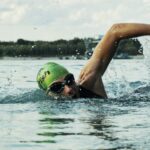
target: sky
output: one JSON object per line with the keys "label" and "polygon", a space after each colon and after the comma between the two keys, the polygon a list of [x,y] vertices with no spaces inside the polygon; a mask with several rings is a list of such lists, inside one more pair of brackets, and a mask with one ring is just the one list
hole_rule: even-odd
{"label": "sky", "polygon": [[150,0],[0,0],[0,41],[15,41],[20,38],[28,40],[40,40],[53,41],[59,39],[72,39],[75,37],[83,38],[88,37],[94,37],[105,34],[108,29],[115,23],[125,22],[150,23]]}

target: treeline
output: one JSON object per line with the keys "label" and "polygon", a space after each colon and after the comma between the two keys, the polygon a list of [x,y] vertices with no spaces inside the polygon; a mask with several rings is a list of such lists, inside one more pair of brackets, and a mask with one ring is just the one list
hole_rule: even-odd
{"label": "treeline", "polygon": [[65,40],[61,39],[56,41],[51,42],[47,41],[30,41],[22,39],[19,39],[15,42],[0,42],[0,56],[8,56],[13,57],[15,56],[20,57],[24,57],[33,56],[31,57],[38,56],[44,56],[49,57],[47,56],[52,56],[77,55],[84,55],[86,49],[85,46],[84,41],[83,39],[75,38],[71,40]]}
{"label": "treeline", "polygon": [[[4,42],[0,41],[0,57],[6,56],[15,57],[13,56],[22,57],[27,57],[29,56],[34,57],[41,56],[39,57],[59,56],[57,57],[65,56],[69,56],[73,55],[75,56],[84,55],[86,50],[85,43],[84,39],[76,38],[75,38],[71,40],[65,40],[61,39],[56,41],[51,42],[47,41],[30,41],[22,39],[19,39],[15,42]],[[136,39],[129,39],[121,40],[118,46],[116,55],[115,56],[122,54],[132,55],[136,55],[143,54],[143,48],[141,44],[138,39],[134,38]],[[91,45],[92,43],[95,39],[90,38]]]}

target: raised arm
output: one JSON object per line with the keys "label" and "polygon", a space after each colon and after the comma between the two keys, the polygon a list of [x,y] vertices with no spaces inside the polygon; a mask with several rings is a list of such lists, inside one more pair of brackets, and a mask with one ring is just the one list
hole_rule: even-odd
{"label": "raised arm", "polygon": [[97,45],[91,58],[92,59],[88,61],[95,62],[94,65],[96,65],[97,68],[96,68],[98,72],[102,75],[103,75],[107,67],[115,53],[119,42],[122,39],[134,37],[146,35],[150,35],[150,24],[146,24],[130,23],[122,23],[118,24],[114,24],[108,31],[103,38]]}
{"label": "raised arm", "polygon": [[146,24],[130,23],[121,23],[119,24],[115,24],[110,28],[102,39],[97,45],[94,51],[92,56],[88,61],[87,63],[81,71],[79,78],[79,83],[82,84],[86,83],[87,88],[88,87],[92,87],[97,79],[97,77],[102,76],[104,73],[111,60],[115,53],[119,42],[122,39],[140,36],[146,35],[150,35],[150,24]]}

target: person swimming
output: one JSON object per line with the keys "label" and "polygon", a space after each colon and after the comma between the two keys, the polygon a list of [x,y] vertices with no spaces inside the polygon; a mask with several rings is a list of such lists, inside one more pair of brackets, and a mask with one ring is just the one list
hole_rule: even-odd
{"label": "person swimming", "polygon": [[85,88],[81,85],[78,85],[75,81],[73,74],[68,71],[67,69],[60,65],[56,63],[52,62],[48,62],[42,67],[38,73],[37,78],[38,84],[41,89],[45,90],[48,95],[53,96],[58,96],[62,95],[68,97],[76,98],[80,97],[85,98],[103,98],[103,96],[100,96],[100,95],[93,92],[92,91]]}
{"label": "person swimming", "polygon": [[44,65],[39,71],[37,75],[37,81],[40,88],[44,90],[47,94],[51,96],[75,98],[107,98],[107,95],[103,84],[102,77],[106,70],[108,66],[116,51],[119,41],[126,38],[130,38],[139,36],[150,35],[150,24],[130,23],[118,23],[120,24],[115,24],[110,28],[102,39],[97,45],[91,57],[81,71],[79,77],[78,81],[76,82],[73,75],[64,67],[58,64],[53,62],[49,62]]}

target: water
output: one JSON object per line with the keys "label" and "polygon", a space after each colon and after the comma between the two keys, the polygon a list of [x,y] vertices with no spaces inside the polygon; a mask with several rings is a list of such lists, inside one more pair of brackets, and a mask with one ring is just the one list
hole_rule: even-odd
{"label": "water", "polygon": [[[41,60],[31,59],[23,60],[0,60],[0,130],[1,128],[0,137],[0,150],[24,150],[28,149],[45,150],[74,149],[72,150],[101,149],[113,150],[118,149],[131,149],[150,150],[150,92],[150,68],[148,64],[148,60],[113,60],[103,78],[109,98],[108,100],[98,99],[88,99],[66,100],[61,101],[48,98],[42,91],[38,89],[35,79],[40,66],[50,60],[49,58]],[[58,60],[54,59],[52,60],[66,66],[73,74],[74,72],[76,79],[79,74],[79,71],[86,62],[86,60]]]}

